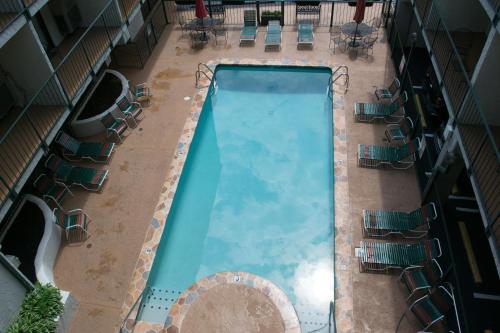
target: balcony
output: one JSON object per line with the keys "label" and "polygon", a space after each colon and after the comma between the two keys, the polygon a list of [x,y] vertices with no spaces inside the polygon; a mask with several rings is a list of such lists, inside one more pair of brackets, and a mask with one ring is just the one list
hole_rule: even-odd
{"label": "balcony", "polygon": [[120,5],[120,9],[121,9],[125,17],[128,19],[140,2],[139,0],[119,0]]}
{"label": "balcony", "polygon": [[65,112],[67,103],[54,73],[46,83],[32,99],[28,102],[27,106],[19,110],[11,112],[0,123],[0,209],[9,201],[12,202],[18,192],[17,185],[35,157],[40,158],[46,145],[55,134],[54,128]]}
{"label": "balcony", "polygon": [[74,32],[59,45],[52,53],[50,57],[53,65],[67,97],[74,105],[90,81],[94,73],[96,73],[111,51],[111,50],[117,43],[121,35],[121,17],[114,1],[109,1],[105,7],[89,25],[85,28],[80,29]]}
{"label": "balcony", "polygon": [[500,207],[500,191],[498,187],[500,183],[500,154],[498,149],[500,140],[499,128],[491,126],[487,121],[481,109],[469,79],[471,71],[464,63],[464,58],[457,49],[457,41],[461,36],[449,32],[433,0],[412,0],[416,16],[421,27],[427,49],[431,55],[432,60],[450,115],[454,119],[467,168],[477,197],[480,204],[486,235],[490,239],[493,252],[499,253],[500,235],[500,220],[498,214]]}

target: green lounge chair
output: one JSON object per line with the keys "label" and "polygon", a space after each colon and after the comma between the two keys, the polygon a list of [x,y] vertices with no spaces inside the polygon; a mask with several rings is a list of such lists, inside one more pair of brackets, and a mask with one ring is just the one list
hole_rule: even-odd
{"label": "green lounge chair", "polygon": [[358,144],[358,166],[365,167],[375,168],[383,166],[390,166],[396,169],[407,169],[413,166],[416,159],[416,154],[420,146],[420,139],[416,138],[410,142],[398,147],[370,145]]}
{"label": "green lounge chair", "polygon": [[240,33],[240,46],[244,43],[248,43],[250,42],[255,43],[257,32],[256,14],[255,10],[245,10],[244,13],[244,24],[242,29]]}
{"label": "green lounge chair", "polygon": [[62,131],[57,134],[56,141],[62,148],[62,153],[65,158],[71,161],[79,161],[83,159],[89,159],[94,162],[99,163],[108,162],[110,157],[113,152],[115,144],[113,143],[85,142],[80,142]]}
{"label": "green lounge chair", "polygon": [[297,49],[301,46],[310,46],[312,49],[314,40],[313,25],[311,24],[300,24],[298,25],[297,36]]}
{"label": "green lounge chair", "polygon": [[420,238],[426,235],[429,229],[429,222],[437,218],[437,211],[434,203],[432,202],[410,212],[393,211],[371,210],[363,210],[363,228],[365,236],[370,237],[386,237],[390,235],[400,235],[405,238]]}
{"label": "green lounge chair", "polygon": [[279,21],[269,21],[268,24],[266,33],[265,38],[265,48],[266,50],[270,48],[277,48],[279,51],[281,48],[281,41],[282,37],[281,32],[282,34],[281,27]]}
{"label": "green lounge chair", "polygon": [[125,96],[118,101],[116,103],[121,112],[125,115],[126,118],[131,120],[136,128],[138,116],[142,114],[144,118],[143,111],[143,109],[141,104],[137,102],[133,102],[129,101],[127,97]]}
{"label": "green lounge chair", "polygon": [[412,303],[403,313],[397,325],[395,333],[398,332],[402,321],[408,312],[412,312],[422,325],[424,329],[418,332],[429,332],[428,330],[435,332],[451,332],[447,324],[446,317],[453,308],[457,327],[458,326],[460,329],[460,322],[456,306],[456,303],[453,288],[450,283],[446,283],[447,287],[441,285],[433,289],[430,293],[423,296]]}
{"label": "green lounge chair", "polygon": [[439,240],[435,238],[431,240],[427,240],[417,243],[400,243],[378,242],[363,240],[360,244],[360,272],[381,272],[388,271],[392,269],[403,269],[410,266],[420,265],[441,256],[442,252]]}
{"label": "green lounge chair", "polygon": [[400,81],[396,78],[394,78],[394,79],[390,86],[386,88],[377,88],[375,91],[375,95],[378,101],[379,100],[392,100],[397,92],[400,88],[401,86]]}
{"label": "green lounge chair", "polygon": [[387,125],[385,132],[386,139],[390,142],[396,141],[400,141],[406,144],[408,136],[410,136],[414,128],[414,123],[410,117],[407,117],[403,119],[397,124],[393,124]]}
{"label": "green lounge chair", "polygon": [[415,266],[410,266],[404,269],[398,279],[405,285],[408,290],[409,294],[407,301],[413,299],[415,295],[421,296],[426,293],[429,293],[438,283],[442,279],[444,275],[443,271],[436,259],[432,259],[430,262],[423,265]]}
{"label": "green lounge chair", "polygon": [[101,124],[102,123],[106,130],[107,136],[108,138],[113,135],[117,137],[119,142],[121,143],[123,141],[122,136],[124,132],[128,129],[128,125],[126,121],[124,119],[120,118],[115,118],[111,113],[107,113],[101,120]]}
{"label": "green lounge chair", "polygon": [[41,174],[33,183],[34,188],[38,191],[44,201],[48,203],[51,201],[57,205],[57,207],[62,208],[61,204],[67,193],[73,196],[72,192],[69,189],[65,184],[57,181],[49,177],[45,174]]}
{"label": "green lounge chair", "polygon": [[[389,104],[379,103],[355,103],[354,108],[354,116],[356,121],[363,122],[372,122],[378,119],[382,119],[386,122],[390,123],[394,123],[398,121],[404,117],[404,110],[403,105],[407,102],[408,98],[406,92],[402,92],[395,101]],[[395,114],[401,109],[403,110],[402,114]]]}
{"label": "green lounge chair", "polygon": [[69,243],[79,243],[83,242],[89,238],[88,227],[91,221],[88,215],[80,209],[76,209],[66,212],[62,209],[56,208],[53,212],[56,219],[56,223],[62,228],[64,229],[66,238]]}
{"label": "green lounge chair", "polygon": [[74,185],[78,185],[89,191],[99,191],[107,177],[108,173],[108,170],[100,170],[92,168],[75,166],[63,160],[59,157],[53,154],[51,154],[48,158],[45,163],[46,168],[52,172],[57,180],[65,183],[70,186]]}

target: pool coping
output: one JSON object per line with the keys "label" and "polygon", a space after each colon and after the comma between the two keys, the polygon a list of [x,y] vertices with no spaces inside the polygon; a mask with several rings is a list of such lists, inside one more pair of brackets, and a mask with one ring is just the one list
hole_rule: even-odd
{"label": "pool coping", "polygon": [[[180,136],[167,176],[162,186],[160,195],[133,273],[127,294],[121,310],[121,318],[126,319],[122,332],[145,332],[149,333],[166,331],[164,325],[142,321],[134,321],[138,308],[137,300],[142,296],[142,292],[146,286],[149,275],[166,222],[197,125],[200,114],[207,95],[210,83],[208,78],[203,77],[199,82],[203,87],[196,90],[192,102],[189,113]],[[352,266],[351,245],[352,243],[347,170],[347,140],[346,123],[343,92],[334,88],[332,108],[333,116],[334,182],[334,200],[335,206],[334,215],[335,231],[334,235],[335,263],[334,285],[335,319],[337,332],[353,332]],[[262,65],[308,67],[326,67],[331,69],[333,73],[340,65],[327,62],[320,62],[304,60],[278,59],[235,59],[221,58],[206,63],[211,69],[220,64],[227,65]]]}

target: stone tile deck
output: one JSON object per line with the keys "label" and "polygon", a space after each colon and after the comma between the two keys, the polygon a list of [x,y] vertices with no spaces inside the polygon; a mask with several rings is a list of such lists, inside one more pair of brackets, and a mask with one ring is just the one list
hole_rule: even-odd
{"label": "stone tile deck", "polygon": [[[107,167],[110,171],[109,179],[101,193],[97,194],[75,190],[75,197],[64,202],[67,209],[82,207],[94,220],[90,230],[92,237],[82,246],[65,246],[60,252],[56,265],[56,280],[60,288],[71,291],[81,304],[69,332],[115,332],[121,323],[120,313],[146,232],[151,220],[179,138],[192,102],[182,98],[195,95],[194,72],[197,64],[222,57],[237,58],[308,60],[348,65],[351,79],[350,89],[345,98],[350,211],[352,220],[351,227],[340,230],[353,250],[361,238],[361,208],[387,208],[410,209],[419,203],[417,182],[414,171],[371,170],[358,168],[356,164],[356,144],[361,143],[382,143],[384,126],[353,123],[351,115],[354,101],[370,101],[374,87],[392,80],[393,68],[385,38],[375,46],[374,57],[357,57],[352,54],[332,54],[328,49],[329,34],[320,30],[315,33],[315,51],[296,50],[296,33],[285,27],[282,52],[264,52],[263,31],[259,32],[256,46],[238,48],[239,30],[230,31],[227,45],[214,46],[210,43],[201,50],[191,50],[189,41],[181,36],[181,32],[170,25],[165,31],[153,54],[143,70],[120,70],[134,83],[148,81],[154,93],[153,104],[145,110],[146,116],[117,149],[112,161]],[[395,282],[395,277],[386,275],[362,274],[358,272],[356,259],[352,256],[352,294],[340,295],[346,300],[352,300],[354,325],[352,332],[382,332],[393,331],[403,308],[404,293]],[[410,330],[407,324],[402,331]]]}

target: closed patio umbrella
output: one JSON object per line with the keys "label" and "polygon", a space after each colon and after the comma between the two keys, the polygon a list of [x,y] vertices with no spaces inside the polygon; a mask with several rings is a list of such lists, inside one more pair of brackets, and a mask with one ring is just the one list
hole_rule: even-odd
{"label": "closed patio umbrella", "polygon": [[356,38],[358,26],[363,21],[364,17],[365,10],[366,4],[365,0],[357,0],[356,9],[353,19],[356,23],[356,30],[354,35],[353,46],[355,45]]}
{"label": "closed patio umbrella", "polygon": [[195,3],[195,11],[196,17],[202,19],[207,16],[208,16],[208,12],[206,8],[203,0],[196,0]]}

